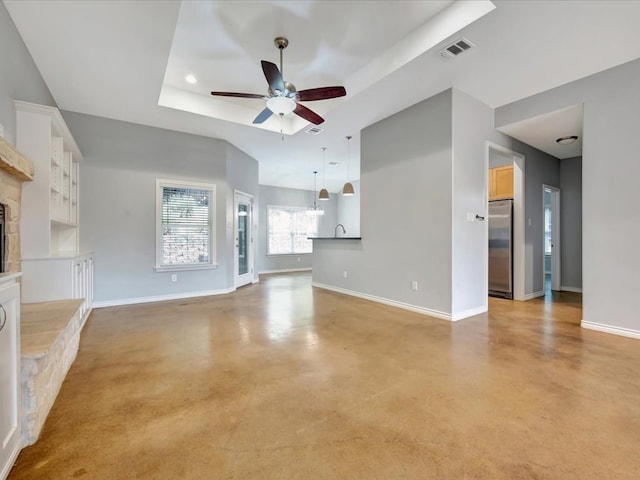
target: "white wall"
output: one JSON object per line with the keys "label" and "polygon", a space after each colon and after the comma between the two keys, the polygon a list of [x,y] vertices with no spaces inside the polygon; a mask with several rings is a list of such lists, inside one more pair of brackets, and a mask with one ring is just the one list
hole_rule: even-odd
{"label": "white wall", "polygon": [[637,180],[640,176],[640,164],[638,160],[638,133],[640,123],[640,60],[636,60],[612,69],[587,77],[505,106],[496,110],[496,126],[504,125],[580,103],[584,104],[582,173],[583,281],[583,326],[640,337],[640,321],[635,300],[640,283],[640,250],[637,246],[640,235],[640,191],[637,187]]}
{"label": "white wall", "polygon": [[3,59],[0,63],[0,123],[4,128],[4,138],[14,145],[16,138],[16,113],[12,100],[20,100],[50,106],[57,106],[20,36],[4,4],[0,1],[0,59]]}
{"label": "white wall", "polygon": [[[196,292],[223,291],[233,287],[233,249],[229,243],[233,223],[229,203],[231,187],[227,184],[227,164],[228,144],[224,141],[70,112],[62,112],[85,157],[80,169],[80,242],[82,250],[93,250],[95,254],[95,302],[119,301],[166,295],[184,295]],[[178,282],[170,282],[171,272],[155,272],[156,218],[156,178],[214,183],[216,187],[216,254],[218,265],[216,269],[177,272]],[[235,153],[236,160],[241,157],[244,167],[251,163],[239,152]],[[258,178],[254,172],[249,171],[247,178]],[[250,186],[242,185],[243,188],[251,190]]]}

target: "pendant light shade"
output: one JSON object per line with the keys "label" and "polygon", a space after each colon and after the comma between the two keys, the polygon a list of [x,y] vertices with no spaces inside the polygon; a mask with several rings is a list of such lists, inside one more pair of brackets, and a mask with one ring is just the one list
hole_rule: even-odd
{"label": "pendant light shade", "polygon": [[347,136],[346,138],[348,142],[347,168],[347,181],[344,185],[342,191],[342,195],[345,196],[351,196],[355,195],[355,190],[353,186],[349,181],[349,170],[350,148],[350,141],[352,137],[353,136]]}
{"label": "pendant light shade", "polygon": [[355,190],[353,186],[350,182],[346,182],[343,187],[342,194],[344,196],[351,196],[355,195]]}
{"label": "pendant light shade", "polygon": [[325,183],[325,154],[327,147],[322,147],[323,155],[323,187],[320,191],[319,194],[318,199],[324,201],[328,201],[330,198],[328,190],[324,187]]}

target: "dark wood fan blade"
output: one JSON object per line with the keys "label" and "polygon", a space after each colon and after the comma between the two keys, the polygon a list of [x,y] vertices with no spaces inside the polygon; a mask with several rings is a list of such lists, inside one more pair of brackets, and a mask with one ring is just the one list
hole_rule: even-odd
{"label": "dark wood fan blade", "polygon": [[273,91],[277,91],[284,92],[285,90],[284,82],[280,71],[274,63],[262,60],[261,62],[263,71],[267,81],[270,87]]}
{"label": "dark wood fan blade", "polygon": [[251,98],[260,99],[265,98],[265,95],[245,93],[229,92],[221,92],[213,91],[212,90],[211,95],[218,96],[224,96],[242,98]]}
{"label": "dark wood fan blade", "polygon": [[299,100],[304,101],[310,101],[328,99],[340,97],[346,95],[346,91],[344,87],[340,86],[331,86],[329,87],[324,87],[302,90],[298,92]]}
{"label": "dark wood fan blade", "polygon": [[308,121],[316,125],[318,125],[324,122],[323,118],[308,108],[299,103],[297,103],[296,107],[293,113],[294,113]]}
{"label": "dark wood fan blade", "polygon": [[254,119],[253,124],[260,124],[267,120],[272,114],[272,111],[268,108],[266,108]]}

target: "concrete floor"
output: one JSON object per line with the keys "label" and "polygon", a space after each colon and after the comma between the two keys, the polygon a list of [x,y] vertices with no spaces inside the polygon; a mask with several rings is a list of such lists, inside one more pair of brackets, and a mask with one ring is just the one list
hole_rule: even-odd
{"label": "concrete floor", "polygon": [[552,298],[520,302],[490,298],[490,313],[451,323],[310,287],[309,274],[265,276],[260,283],[223,296],[94,310],[83,333],[79,355],[63,386],[37,444],[22,451],[9,479],[387,479],[640,479],[640,343],[635,340],[580,329],[580,294],[554,294]]}

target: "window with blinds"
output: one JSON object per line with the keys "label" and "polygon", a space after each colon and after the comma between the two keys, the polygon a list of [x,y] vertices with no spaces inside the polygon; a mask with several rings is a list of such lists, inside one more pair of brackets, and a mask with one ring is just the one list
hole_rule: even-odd
{"label": "window with blinds", "polygon": [[214,262],[214,250],[213,239],[215,185],[189,183],[185,182],[179,183],[157,180],[158,194],[158,242],[156,268],[188,267],[211,266]]}
{"label": "window with blinds", "polygon": [[312,237],[317,235],[318,223],[318,217],[308,215],[306,207],[275,206],[267,205],[268,240],[267,242],[268,248],[267,252],[269,255],[286,254],[300,254],[312,252],[312,241],[307,238]]}

